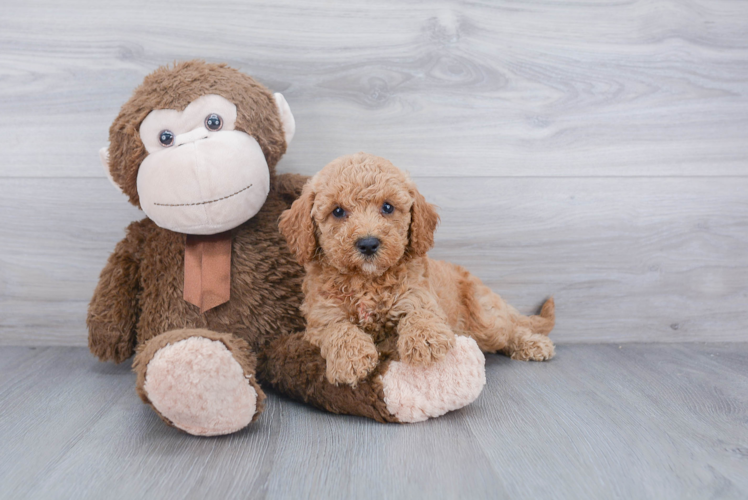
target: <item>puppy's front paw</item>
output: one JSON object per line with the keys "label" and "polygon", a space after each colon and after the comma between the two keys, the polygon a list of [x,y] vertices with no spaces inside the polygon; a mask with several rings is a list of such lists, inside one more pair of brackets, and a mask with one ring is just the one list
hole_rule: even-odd
{"label": "puppy's front paw", "polygon": [[326,359],[326,375],[329,382],[336,385],[347,384],[355,387],[357,382],[365,378],[377,365],[379,361],[379,356],[375,346],[369,339],[352,338],[339,345],[333,352],[329,353]]}
{"label": "puppy's front paw", "polygon": [[449,326],[440,322],[420,322],[401,329],[398,344],[398,350],[401,360],[409,364],[419,366],[428,366],[435,362],[442,360],[454,345],[455,336]]}

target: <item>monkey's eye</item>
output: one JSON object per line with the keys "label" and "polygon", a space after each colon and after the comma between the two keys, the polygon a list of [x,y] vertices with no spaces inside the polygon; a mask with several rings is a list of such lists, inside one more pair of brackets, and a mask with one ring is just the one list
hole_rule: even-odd
{"label": "monkey's eye", "polygon": [[206,117],[205,121],[205,125],[207,129],[213,131],[217,131],[221,129],[223,124],[223,120],[218,114],[212,113]]}
{"label": "monkey's eye", "polygon": [[345,210],[340,207],[336,207],[332,212],[332,215],[336,218],[343,218],[345,215]]}
{"label": "monkey's eye", "polygon": [[174,135],[171,131],[167,130],[163,130],[160,134],[159,139],[160,142],[163,147],[169,147],[173,145],[174,141]]}
{"label": "monkey's eye", "polygon": [[389,214],[393,213],[394,209],[394,207],[390,204],[387,202],[385,202],[382,206],[382,212],[385,214]]}

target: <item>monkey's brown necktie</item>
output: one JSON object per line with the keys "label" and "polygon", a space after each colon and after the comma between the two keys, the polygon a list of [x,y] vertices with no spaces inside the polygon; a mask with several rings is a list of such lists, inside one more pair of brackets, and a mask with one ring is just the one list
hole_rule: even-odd
{"label": "monkey's brown necktie", "polygon": [[230,279],[232,242],[231,231],[211,235],[187,235],[185,247],[184,300],[200,308],[201,314],[228,301],[230,297]]}

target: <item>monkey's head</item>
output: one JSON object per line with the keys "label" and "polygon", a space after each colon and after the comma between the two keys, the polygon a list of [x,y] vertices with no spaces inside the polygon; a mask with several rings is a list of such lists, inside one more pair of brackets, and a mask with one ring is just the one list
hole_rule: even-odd
{"label": "monkey's head", "polygon": [[148,76],[121,110],[110,129],[110,145],[101,151],[102,161],[112,182],[129,197],[130,202],[139,207],[159,226],[173,231],[190,234],[214,234],[234,228],[254,216],[262,207],[268,194],[276,165],[294,135],[295,123],[287,103],[281,94],[273,94],[250,77],[223,64],[211,64],[200,61],[189,61],[158,69]]}

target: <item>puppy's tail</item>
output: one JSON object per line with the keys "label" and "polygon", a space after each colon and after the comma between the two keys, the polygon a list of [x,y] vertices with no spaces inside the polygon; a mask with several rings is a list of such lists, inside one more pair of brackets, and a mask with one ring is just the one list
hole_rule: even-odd
{"label": "puppy's tail", "polygon": [[550,297],[544,304],[539,315],[524,317],[527,326],[535,333],[547,335],[551,332],[555,324],[555,303],[553,297]]}

